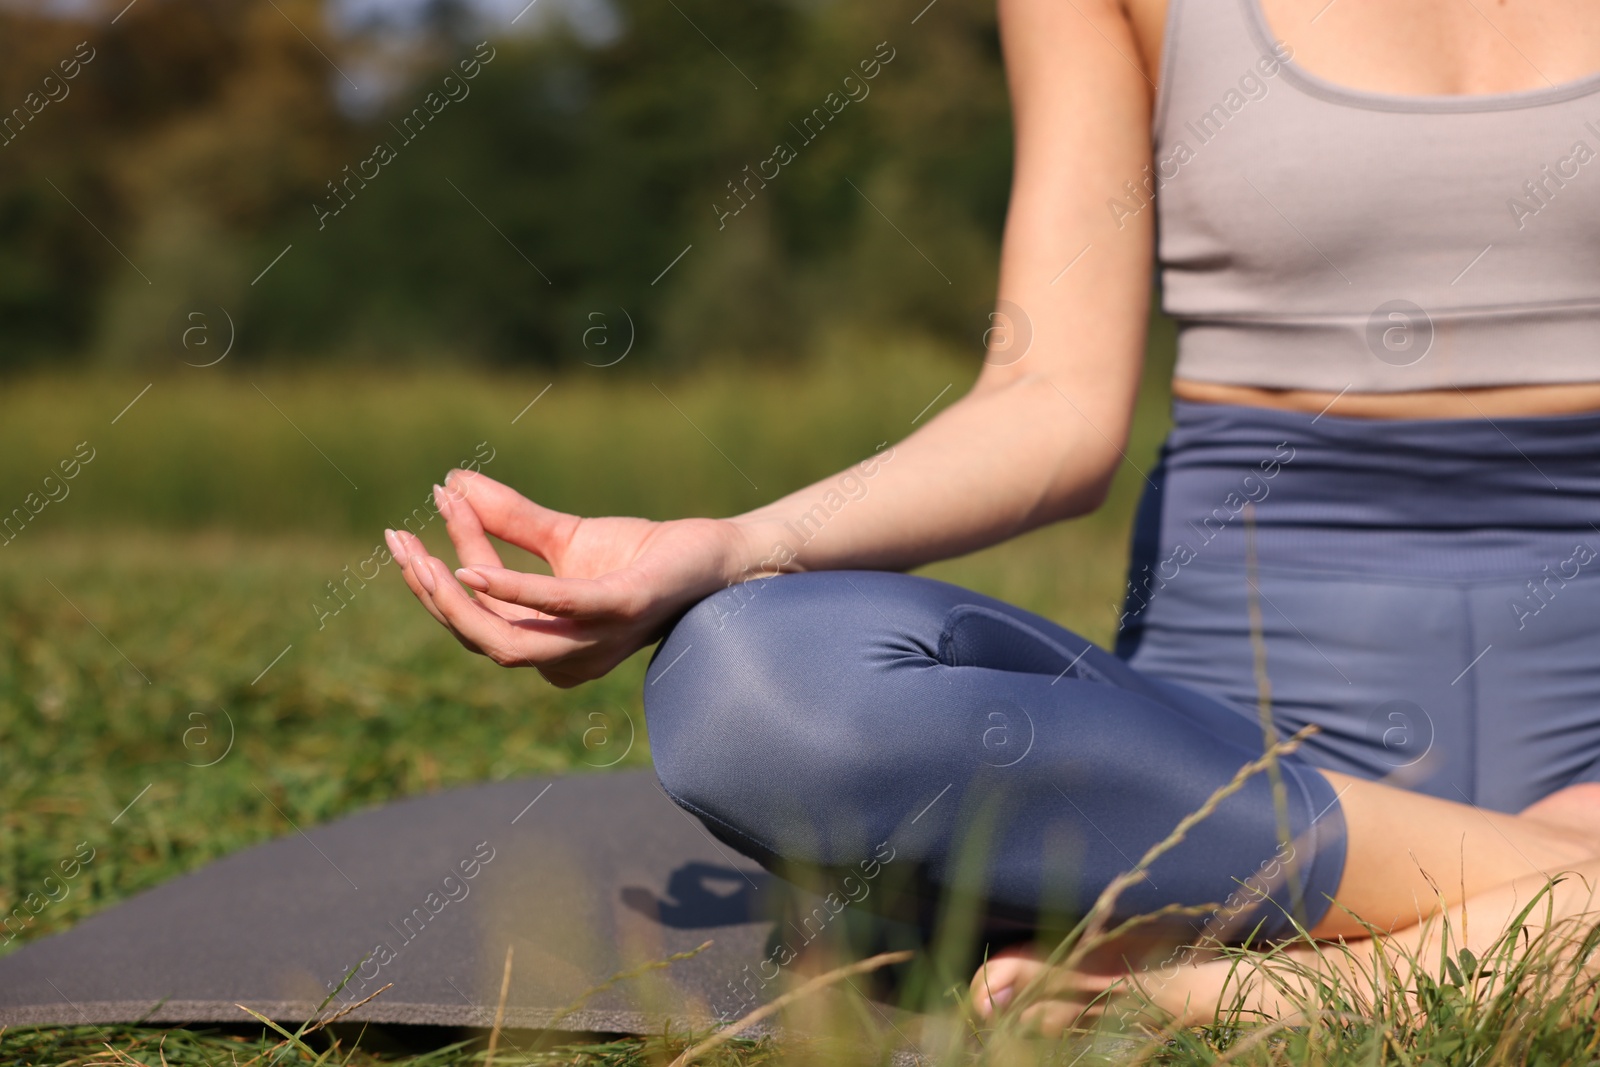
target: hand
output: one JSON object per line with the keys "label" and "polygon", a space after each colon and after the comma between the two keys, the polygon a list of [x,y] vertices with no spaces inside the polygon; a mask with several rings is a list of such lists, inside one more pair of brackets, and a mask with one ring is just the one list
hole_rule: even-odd
{"label": "hand", "polygon": [[[692,519],[663,522],[624,517],[584,518],[544,508],[482,473],[457,470],[448,475],[445,489],[435,486],[435,498],[462,567],[453,572],[408,531],[386,531],[386,538],[409,587],[429,612],[469,650],[486,655],[502,666],[533,666],[554,685],[565,688],[599,677],[658,636],[683,609],[742,576],[737,565],[743,541],[739,528],[727,520]],[[553,576],[506,570],[486,533],[532,552],[551,565]]]}

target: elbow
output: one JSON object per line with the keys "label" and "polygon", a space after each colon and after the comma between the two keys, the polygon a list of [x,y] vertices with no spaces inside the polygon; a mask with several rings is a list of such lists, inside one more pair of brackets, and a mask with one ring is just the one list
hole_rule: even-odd
{"label": "elbow", "polygon": [[1088,456],[1079,451],[1063,461],[1064,468],[1058,481],[1059,519],[1069,519],[1083,516],[1099,510],[1108,500],[1120,463],[1120,453],[1113,453],[1109,458],[1101,455]]}
{"label": "elbow", "polygon": [[1080,488],[1077,506],[1074,510],[1074,515],[1085,515],[1099,510],[1109,499],[1117,468],[1114,463],[1092,472]]}
{"label": "elbow", "polygon": [[1109,493],[1110,479],[1089,483],[1080,478],[1039,486],[1030,502],[1013,513],[1011,521],[1001,539],[1016,537],[1037,529],[1088,515],[1099,509],[1105,502]]}
{"label": "elbow", "polygon": [[1029,481],[1035,486],[1035,498],[1021,520],[1027,527],[1079,517],[1097,510],[1108,500],[1117,474],[1122,465],[1130,431],[1132,399],[1114,390],[1091,390],[1075,399],[1064,392],[1048,374],[1014,372],[1007,380],[996,375],[980,378],[970,394],[998,405],[985,415],[988,420],[1005,422],[1012,427],[1034,427],[1034,432],[1019,431],[1013,440],[1028,458]]}
{"label": "elbow", "polygon": [[[1097,510],[1109,500],[1118,472],[1128,461],[1125,454],[1129,437],[1131,413],[1116,403],[1114,398],[1104,404],[1072,403],[1048,379],[1041,384],[1042,403],[1057,409],[1059,431],[1051,436],[1052,460],[1045,469],[1052,521],[1079,517]],[[1066,412],[1059,411],[1070,404]]]}
{"label": "elbow", "polygon": [[1128,436],[1124,427],[1115,425],[1109,417],[1103,423],[1105,430],[1080,424],[1079,431],[1066,433],[1059,439],[1050,483],[1056,503],[1056,519],[1068,519],[1080,517],[1099,510],[1110,498],[1119,473],[1125,465],[1139,470],[1126,455]]}

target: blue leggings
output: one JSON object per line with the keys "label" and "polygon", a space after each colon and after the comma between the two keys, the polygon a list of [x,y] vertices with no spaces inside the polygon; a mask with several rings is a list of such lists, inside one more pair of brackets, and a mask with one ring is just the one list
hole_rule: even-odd
{"label": "blue leggings", "polygon": [[[942,891],[959,890],[980,901],[990,929],[1022,928],[1083,914],[1102,890],[1265,749],[1260,722],[1193,689],[1143,674],[1092,643],[1038,615],[941,581],[887,572],[833,571],[763,578],[724,589],[691,609],[656,651],[646,678],[645,706],[655,767],[665,791],[722,840],[782,874],[805,869],[849,892],[884,865],[907,872],[920,921]],[[1280,760],[1284,798],[1276,805],[1268,773],[1255,773],[1121,896],[1115,915],[1123,918],[1177,903],[1195,910],[1173,922],[1228,938],[1280,936],[1315,924],[1329,906],[1344,865],[1344,823],[1335,792],[1321,772],[1292,758]],[[963,853],[977,865],[962,874]]]}

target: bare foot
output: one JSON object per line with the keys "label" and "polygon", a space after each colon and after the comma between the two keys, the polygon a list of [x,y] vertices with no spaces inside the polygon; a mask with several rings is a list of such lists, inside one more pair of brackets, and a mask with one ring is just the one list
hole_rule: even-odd
{"label": "bare foot", "polygon": [[[1127,975],[1068,972],[1058,967],[1051,970],[1043,994],[1025,1009],[1021,1017],[1025,1027],[1056,1038],[1069,1028],[1089,1026],[1103,1014],[1110,987]],[[1047,969],[1043,961],[1048,951],[1039,946],[1013,946],[994,952],[973,978],[970,986],[974,1010],[982,1020],[991,1021],[1010,1004],[1025,986]]]}
{"label": "bare foot", "polygon": [[1044,975],[1042,992],[1021,1011],[1023,1027],[1053,1038],[1070,1029],[1085,1029],[1111,1015],[1120,1023],[1139,1019],[1166,1022],[1165,998],[1150,998],[1140,989],[1149,983],[1150,970],[1135,976],[1124,966],[1102,964],[1093,969],[1045,968],[1046,949],[1040,945],[1020,945],[995,952],[972,978],[973,1009],[983,1021],[994,1021],[1035,977]]}
{"label": "bare foot", "polygon": [[[1094,970],[1067,971],[1059,967],[1051,968],[1043,981],[1043,993],[1021,1013],[1024,1027],[1056,1038],[1069,1029],[1090,1027],[1109,1016],[1124,1024],[1137,1020],[1153,1024],[1198,1025],[1212,1020],[1233,967],[1228,961],[1215,961],[1209,953],[1196,952],[1182,957],[1186,962],[1127,969],[1102,964]],[[997,951],[974,976],[970,987],[974,1011],[985,1021],[993,1021],[1037,975],[1046,974],[1044,946],[1017,946]]]}

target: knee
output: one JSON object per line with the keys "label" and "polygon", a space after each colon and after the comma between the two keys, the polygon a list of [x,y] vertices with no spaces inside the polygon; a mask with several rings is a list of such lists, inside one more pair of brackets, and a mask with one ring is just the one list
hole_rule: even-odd
{"label": "knee", "polygon": [[664,786],[680,799],[728,779],[728,765],[736,759],[760,754],[781,724],[779,714],[794,657],[805,657],[805,613],[793,611],[791,584],[804,576],[784,575],[732,585],[703,599],[681,617],[653,655],[645,676],[644,705],[653,758]]}
{"label": "knee", "polygon": [[837,606],[828,611],[836,583],[820,573],[759,579],[724,589],[701,601],[683,616],[657,650],[646,673],[644,704],[653,762],[663,788],[678,803],[768,843],[779,825],[756,815],[779,807],[804,808],[827,781],[841,782],[859,774],[862,745],[850,740],[858,726],[851,709],[860,703],[860,687],[851,684],[847,649],[862,642],[842,632],[851,629]]}
{"label": "knee", "polygon": [[734,584],[702,599],[679,618],[653,655],[646,673],[644,697],[647,717],[665,722],[696,716],[705,705],[740,687],[741,678],[762,667],[774,645],[792,643],[782,631],[793,630],[804,621],[784,606],[792,598],[790,585],[799,575],[782,575]]}

